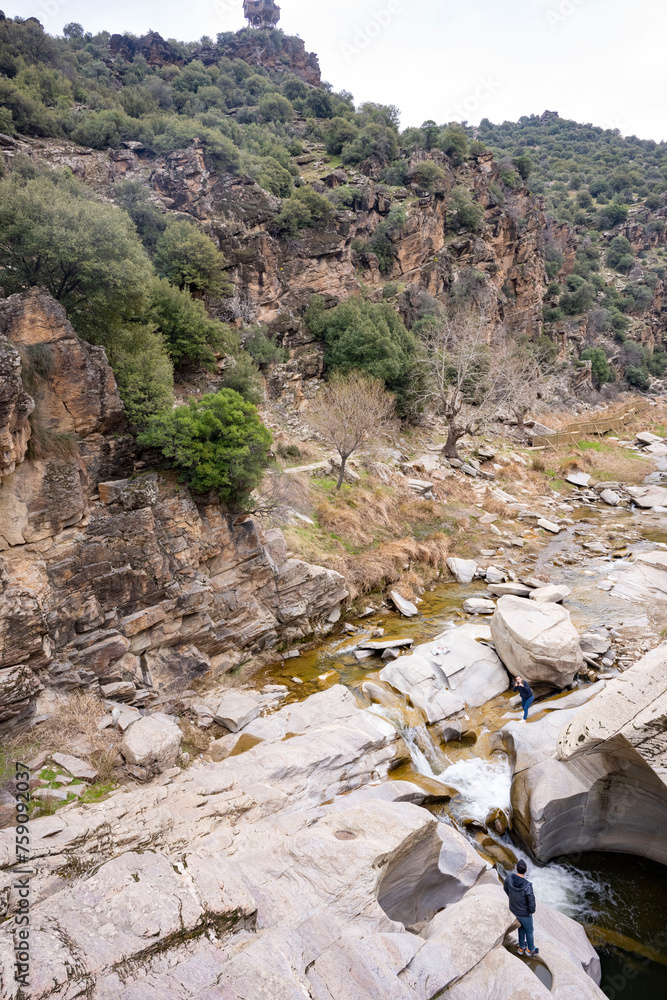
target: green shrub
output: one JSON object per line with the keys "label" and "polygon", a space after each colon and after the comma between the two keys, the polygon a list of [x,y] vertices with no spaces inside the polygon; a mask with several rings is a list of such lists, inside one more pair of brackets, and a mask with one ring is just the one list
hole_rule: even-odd
{"label": "green shrub", "polygon": [[152,274],[150,262],[129,217],[115,205],[100,201],[67,171],[34,172],[33,168],[24,174],[16,170],[0,182],[0,283],[8,294],[37,286],[44,287],[65,306],[71,321],[80,334],[99,343],[105,343],[109,332],[143,311]]}
{"label": "green shrub", "polygon": [[195,492],[202,494],[216,491],[222,502],[240,509],[247,503],[250,493],[261,482],[273,436],[262,423],[256,408],[231,389],[224,389],[217,393],[206,395],[199,400],[190,400],[188,404],[153,418],[138,440],[141,445],[160,449],[163,455],[172,462]]}
{"label": "green shrub", "polygon": [[609,364],[605,353],[603,349],[599,348],[588,348],[583,351],[581,355],[581,360],[585,361],[590,360],[592,363],[592,371],[594,383],[596,388],[601,388],[604,384],[615,381],[615,373],[613,369]]}
{"label": "green shrub", "polygon": [[533,171],[535,166],[534,162],[528,154],[523,153],[513,158],[512,163],[522,179],[522,180],[526,181]]}
{"label": "green shrub", "polygon": [[194,299],[188,291],[171,285],[166,279],[156,279],[151,288],[148,316],[163,336],[171,359],[177,365],[202,365],[211,369],[215,367],[214,350],[228,349],[232,336],[231,331],[223,323],[210,318],[202,302]]}
{"label": "green shrub", "polygon": [[135,428],[144,428],[150,419],[172,406],[173,368],[164,342],[152,324],[132,324],[114,333],[112,342],[107,344],[106,348],[130,424]]}
{"label": "green shrub", "polygon": [[294,115],[294,109],[288,98],[276,93],[267,94],[259,100],[259,117],[262,122],[280,122],[284,123],[293,121]]}
{"label": "green shrub", "polygon": [[256,327],[244,335],[244,347],[252,359],[260,368],[285,362],[289,358],[289,353],[286,349],[281,347],[273,340],[269,338],[261,327]]}
{"label": "green shrub", "polygon": [[154,261],[159,274],[181,289],[218,296],[229,293],[231,286],[224,272],[225,263],[224,258],[210,238],[200,231],[195,223],[170,219],[157,241]]}
{"label": "green shrub", "polygon": [[344,163],[359,163],[373,156],[383,164],[387,164],[396,159],[399,149],[397,136],[394,130],[378,123],[371,123],[365,127],[353,141],[345,143],[342,149],[341,156]]}
{"label": "green shrub", "polygon": [[362,258],[369,254],[373,254],[377,257],[381,272],[386,273],[391,270],[397,254],[397,243],[395,238],[401,231],[407,220],[406,211],[399,205],[394,205],[391,209],[387,218],[380,223],[368,241],[362,242],[353,242],[353,248]]}
{"label": "green shrub", "polygon": [[325,145],[327,153],[331,155],[340,155],[345,144],[354,141],[357,137],[359,133],[359,129],[357,125],[345,118],[335,117],[326,125],[325,140]]}
{"label": "green shrub", "polygon": [[468,139],[465,130],[461,125],[455,124],[450,124],[442,132],[438,145],[450,158],[455,166],[462,164],[466,160],[468,149]]}
{"label": "green shrub", "polygon": [[481,205],[473,202],[470,192],[460,185],[452,191],[449,197],[448,205],[447,224],[449,229],[455,232],[464,231],[473,232],[480,232],[484,225],[484,210]]}
{"label": "green shrub", "polygon": [[326,348],[325,360],[328,370],[342,371],[359,370],[382,380],[388,388],[400,395],[405,389],[403,381],[413,362],[416,349],[415,336],[407,330],[401,318],[388,303],[372,303],[359,298],[352,298],[331,309],[325,309],[323,301],[315,296],[306,314],[307,325],[315,337],[325,342]]}
{"label": "green shrub", "polygon": [[433,193],[437,190],[442,188],[442,183],[445,177],[445,172],[435,163],[429,160],[425,160],[416,164],[412,171],[412,180],[416,182],[420,187],[429,192]]}
{"label": "green shrub", "polygon": [[227,388],[235,391],[249,402],[256,405],[260,403],[263,397],[263,390],[261,377],[258,369],[252,360],[249,354],[244,351],[236,350],[228,360],[227,364],[222,373],[219,383],[219,389]]}
{"label": "green shrub", "polygon": [[649,376],[646,370],[642,368],[630,365],[625,369],[625,376],[626,380],[631,387],[636,388],[642,391],[646,391],[650,387],[651,381]]}
{"label": "green shrub", "polygon": [[335,217],[335,208],[325,196],[320,195],[307,185],[296,189],[291,198],[284,201],[280,211],[273,221],[271,227],[272,231],[277,235],[284,237],[296,237],[301,229],[311,227],[325,227],[331,224]]}
{"label": "green shrub", "polygon": [[647,365],[649,373],[658,377],[662,377],[667,371],[667,352],[660,349],[656,349],[653,354],[648,357]]}

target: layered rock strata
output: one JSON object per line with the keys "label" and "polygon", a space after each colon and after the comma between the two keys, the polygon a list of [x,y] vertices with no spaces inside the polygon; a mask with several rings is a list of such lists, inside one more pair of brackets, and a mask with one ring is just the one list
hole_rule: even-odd
{"label": "layered rock strata", "polygon": [[2,555],[0,606],[0,731],[28,717],[41,686],[105,688],[122,682],[125,699],[141,703],[157,691],[178,693],[205,671],[228,669],[252,653],[312,633],[348,593],[341,575],[290,557],[280,531],[261,532],[255,521],[233,519],[213,500],[199,505],[185,489],[150,474],[109,481],[110,475],[131,472],[132,439],[126,435],[123,407],[103,349],[78,340],[61,307],[44,292],[33,290],[0,303],[0,333],[10,371],[0,382],[9,444],[0,494],[0,548]]}

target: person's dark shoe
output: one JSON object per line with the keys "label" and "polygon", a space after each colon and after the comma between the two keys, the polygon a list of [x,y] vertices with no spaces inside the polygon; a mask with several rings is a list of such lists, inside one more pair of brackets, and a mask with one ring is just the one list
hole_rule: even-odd
{"label": "person's dark shoe", "polygon": [[531,951],[527,949],[526,950],[525,954],[529,956],[530,957],[535,957],[539,955],[539,948],[536,948],[532,951]]}
{"label": "person's dark shoe", "polygon": [[517,950],[517,954],[521,956],[523,956],[525,953],[525,949],[519,947]]}

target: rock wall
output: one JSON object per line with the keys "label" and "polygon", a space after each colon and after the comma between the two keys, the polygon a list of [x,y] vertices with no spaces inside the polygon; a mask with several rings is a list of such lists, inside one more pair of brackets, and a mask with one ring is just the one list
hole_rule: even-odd
{"label": "rock wall", "polygon": [[[483,154],[458,168],[439,150],[426,154],[440,165],[446,174],[438,193],[420,198],[406,188],[400,196],[409,220],[394,240],[395,264],[384,274],[371,254],[363,268],[353,252],[353,242],[367,240],[387,217],[393,203],[386,193],[388,189],[373,179],[374,165],[369,162],[356,169],[331,171],[325,159],[310,155],[308,169],[320,177],[312,182],[316,190],[348,182],[358,193],[353,210],[339,211],[334,225],[328,230],[302,230],[298,239],[284,240],[271,235],[270,224],[280,207],[280,200],[258,186],[250,177],[216,173],[208,164],[203,147],[195,141],[189,148],[156,158],[136,148],[99,152],[50,139],[37,143],[16,143],[16,151],[71,169],[81,179],[104,195],[112,195],[114,182],[128,178],[145,184],[163,210],[188,213],[210,232],[226,256],[234,289],[232,297],[217,307],[222,318],[247,325],[261,321],[283,337],[285,343],[297,351],[310,341],[300,318],[312,294],[323,295],[331,305],[362,291],[362,284],[379,299],[386,282],[405,284],[405,304],[399,304],[409,323],[414,317],[414,304],[422,292],[441,298],[457,288],[484,308],[493,319],[519,334],[539,335],[546,282],[542,243],[546,222],[541,205],[524,188],[497,197],[502,181],[491,154]],[[447,228],[450,193],[458,185],[467,188],[484,208],[487,225],[481,234],[452,235]]]}
{"label": "rock wall", "polygon": [[9,442],[0,492],[0,550],[2,557],[0,608],[0,731],[27,718],[34,709],[34,698],[42,687],[91,687],[144,705],[160,692],[179,692],[202,672],[229,669],[254,652],[312,633],[347,594],[341,575],[290,558],[280,531],[262,533],[252,519],[232,520],[216,502],[199,503],[173,479],[165,482],[152,473],[132,477],[132,439],[126,434],[123,407],[103,349],[79,341],[59,304],[37,289],[0,302],[0,346],[8,374],[0,378],[0,392]]}
{"label": "rock wall", "polygon": [[503,731],[503,738],[514,765],[512,801],[514,829],[540,860],[545,862],[556,856],[588,851],[612,851],[639,855],[666,864],[667,856],[667,643],[661,644],[611,683],[584,709],[555,712],[525,728],[512,724]]}

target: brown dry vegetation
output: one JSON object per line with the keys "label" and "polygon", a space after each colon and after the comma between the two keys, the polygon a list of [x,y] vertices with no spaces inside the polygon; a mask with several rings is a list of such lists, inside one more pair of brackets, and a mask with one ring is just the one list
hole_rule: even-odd
{"label": "brown dry vegetation", "polygon": [[443,532],[452,530],[445,509],[436,501],[421,500],[404,487],[391,488],[367,479],[363,484],[345,488],[339,493],[315,480],[313,487],[313,510],[317,525],[316,529],[289,528],[285,531],[290,547],[302,557],[337,570],[345,575],[353,598],[398,582],[414,596],[444,568],[451,539]]}
{"label": "brown dry vegetation", "polygon": [[34,730],[11,733],[3,737],[0,761],[0,788],[13,776],[13,760],[19,760],[26,763],[40,751],[66,752],[90,762],[99,772],[98,782],[106,782],[113,778],[119,763],[119,747],[122,737],[115,729],[108,728],[102,731],[98,730],[98,724],[105,712],[103,705],[99,698],[90,692],[76,691],[63,696],[54,708],[49,719]]}

